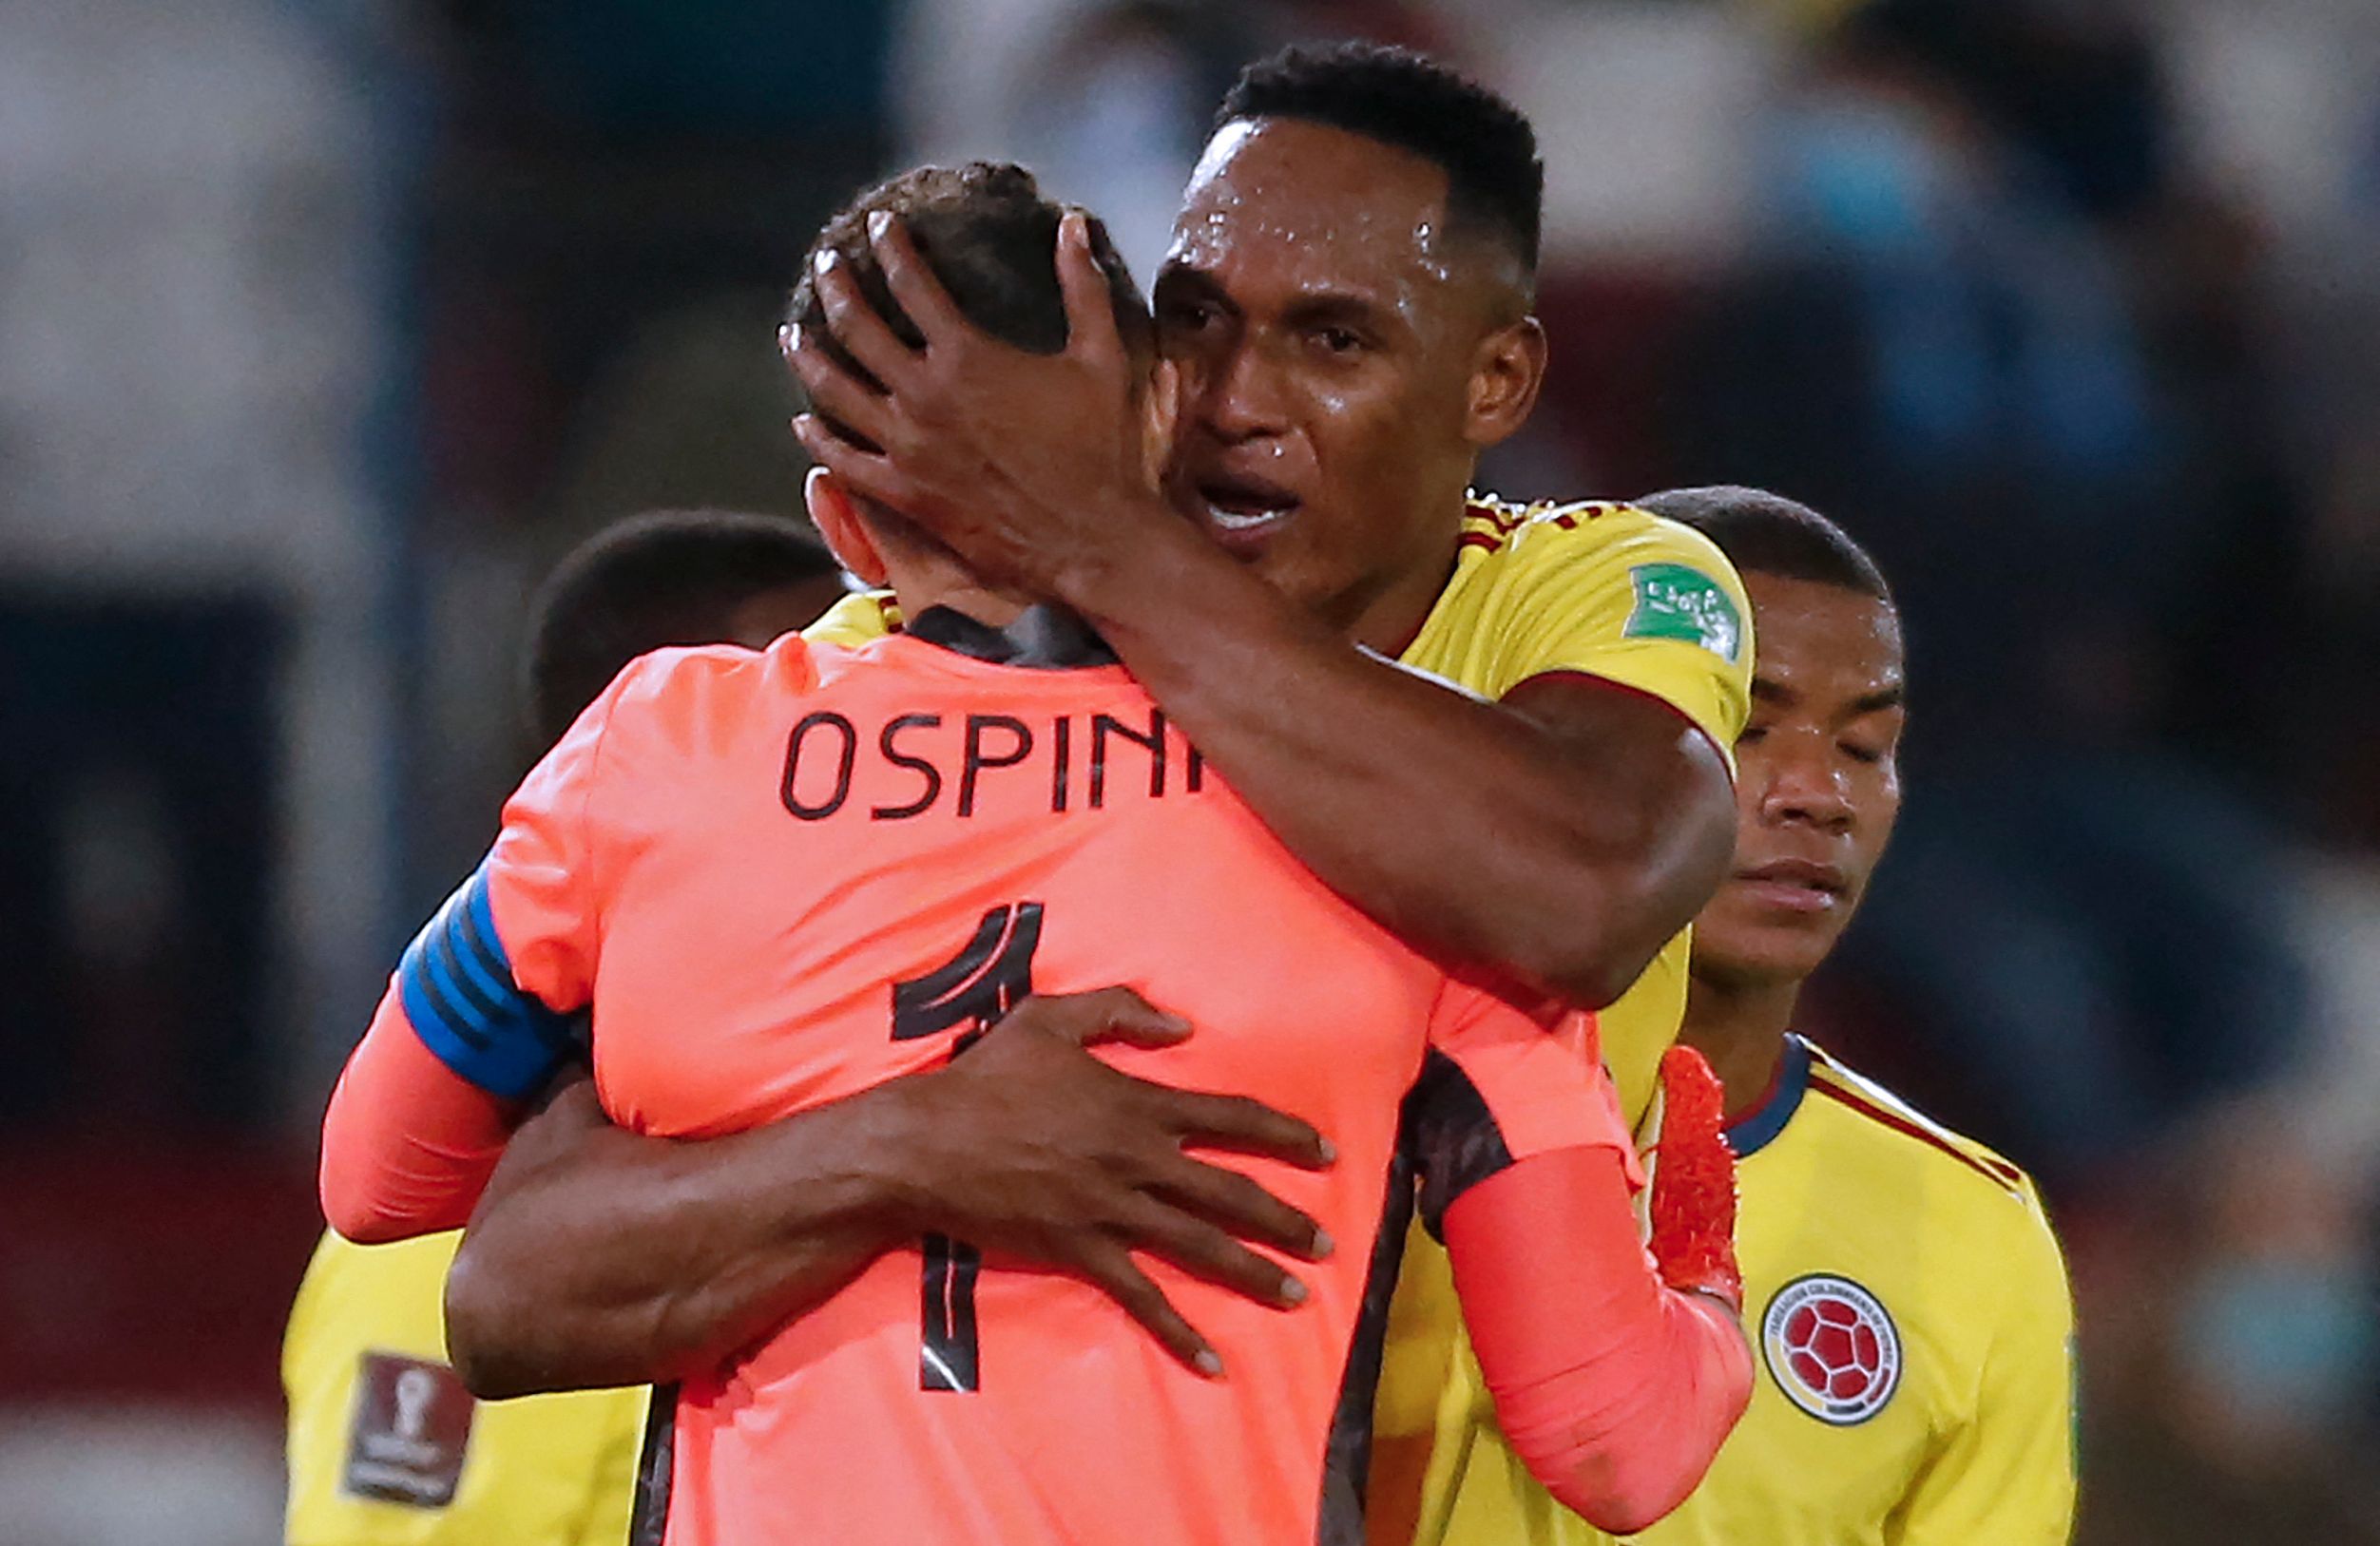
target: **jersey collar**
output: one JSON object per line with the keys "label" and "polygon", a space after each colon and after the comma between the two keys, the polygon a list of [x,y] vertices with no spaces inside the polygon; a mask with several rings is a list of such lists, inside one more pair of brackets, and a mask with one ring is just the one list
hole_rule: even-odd
{"label": "jersey collar", "polygon": [[904,632],[921,640],[988,663],[1032,669],[1054,670],[1112,666],[1118,659],[1099,635],[1075,614],[1053,606],[1038,605],[1028,608],[1006,628],[994,628],[950,607],[932,606],[907,621]]}
{"label": "jersey collar", "polygon": [[1738,1160],[1747,1158],[1775,1139],[1784,1130],[1800,1104],[1809,1084],[1812,1058],[1810,1046],[1797,1036],[1789,1032],[1769,1088],[1757,1104],[1723,1128],[1724,1136]]}

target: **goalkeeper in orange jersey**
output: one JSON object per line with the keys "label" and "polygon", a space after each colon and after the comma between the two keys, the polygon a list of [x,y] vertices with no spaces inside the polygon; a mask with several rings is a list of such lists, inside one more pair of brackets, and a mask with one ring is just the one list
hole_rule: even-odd
{"label": "goalkeeper in orange jersey", "polygon": [[[498,1405],[477,1404],[449,1365],[440,1300],[460,1236],[449,1231],[389,1246],[360,1247],[326,1232],[304,1277],[286,1329],[282,1373],[288,1410],[286,1539],[290,1546],[595,1546],[625,1537],[647,1411],[643,1387],[566,1394]],[[805,528],[785,520],[719,512],[670,512],[628,519],[606,529],[563,560],[532,605],[527,680],[529,720],[541,745],[550,745],[628,660],[663,646],[730,639],[756,647],[813,619],[844,592],[833,559]]]}
{"label": "goalkeeper in orange jersey", "polygon": [[[1143,488],[1095,549],[1072,545],[1071,525],[1044,534],[1041,563],[1061,568],[1145,539],[1149,553],[1104,578],[1129,584],[1142,617],[1118,638],[1157,696],[1296,855],[1359,906],[1421,945],[1592,1005],[1626,1115],[1643,1110],[1685,1002],[1684,926],[1722,874],[1733,828],[1727,749],[1745,716],[1753,643],[1740,583],[1707,538],[1622,505],[1523,506],[1465,491],[1481,451],[1519,429],[1536,400],[1545,341],[1530,311],[1543,181],[1529,126],[1510,105],[1430,60],[1352,46],[1253,65],[1226,102],[1159,285],[1159,345],[1182,374],[1180,448],[1164,503]],[[1299,1252],[1311,1238],[1277,1210],[1216,1202],[1193,1217],[1178,1199],[1214,1192],[1202,1161],[1180,1151],[1162,1093],[1046,1039],[996,1087],[956,1063],[937,1099],[933,1145],[888,1142],[913,1093],[895,1084],[786,1121],[760,1144],[639,1145],[568,1102],[533,1125],[542,1143],[508,1228],[468,1250],[456,1320],[485,1346],[533,1351],[520,1378],[615,1378],[719,1356],[783,1313],[818,1249],[844,1234],[853,1202],[925,1213],[933,1228],[1111,1283],[1116,1242],[1276,1303],[1288,1274],[1249,1242]],[[1022,353],[934,310],[927,279],[930,378],[1043,411],[1031,425],[952,429],[949,450],[991,442],[1028,468],[1088,462],[1128,484],[1117,444],[1142,421],[1109,328],[1059,356]],[[935,511],[997,489],[973,475],[887,454]],[[900,627],[880,595],[841,604],[811,636],[854,645]],[[1183,1359],[1209,1350],[1196,1327],[1134,1288],[1135,1310]],[[636,1211],[677,1221],[668,1250],[624,1249],[610,1225]],[[843,277],[816,285],[830,322],[865,307]],[[877,428],[921,389],[893,358],[904,391],[853,410]],[[629,1327],[646,1346],[625,1365],[579,1361]],[[1061,493],[1000,495],[1018,521]],[[1214,1137],[1258,1145],[1280,1130],[1257,1121]],[[796,364],[815,372],[820,328],[796,337]],[[1067,521],[1090,521],[1108,495],[1086,489]],[[894,265],[904,255],[897,225],[878,243]]]}
{"label": "goalkeeper in orange jersey", "polygon": [[[1883,576],[1850,537],[1811,509],[1757,489],[1717,487],[1663,492],[1640,503],[1711,536],[1742,572],[1761,634],[1751,720],[1738,743],[1738,834],[1733,874],[1697,919],[1684,1040],[1707,1056],[1725,1082],[1729,1138],[1740,1157],[1739,1256],[1760,1369],[1751,1408],[1698,1490],[1669,1517],[1632,1539],[1668,1546],[2055,1546],[2068,1537],[2075,1499],[2070,1298],[2059,1250],[2029,1177],[1990,1150],[1932,1121],[1793,1032],[1799,991],[1839,940],[1887,844],[1901,799],[1897,755],[1907,700],[1900,622]],[[1413,1538],[1437,1546],[1566,1546],[1606,1538],[1543,1493],[1503,1447],[1474,1366],[1463,1360],[1443,1399]],[[1408,1534],[1373,1534],[1378,1546],[1403,1546]]]}
{"label": "goalkeeper in orange jersey", "polygon": [[[664,652],[624,672],[514,794],[489,857],[409,949],[335,1097],[325,1135],[324,1187],[336,1224],[357,1234],[432,1216],[475,1182],[473,1137],[511,1119],[522,1069],[541,1070],[557,1016],[593,1002],[595,1078],[606,1112],[630,1130],[679,1139],[730,1135],[909,1076],[931,1095],[946,1061],[1000,1062],[1041,993],[1084,993],[1112,973],[1199,1024],[1186,1042],[1117,993],[1102,1023],[1137,1046],[1106,1055],[1150,1077],[1236,1100],[1276,1099],[1331,1136],[1336,1163],[1217,1173],[1272,1183],[1342,1242],[1286,1317],[1177,1270],[1153,1278],[1249,1351],[1225,1383],[1165,1359],[1096,1288],[934,1236],[887,1249],[854,1241],[817,1303],[718,1365],[684,1368],[667,1460],[647,1472],[672,1541],[749,1543],[790,1538],[1236,1542],[1347,1538],[1354,1523],[1372,1362],[1415,1169],[1424,1217],[1445,1236],[1505,1422],[1536,1475],[1575,1508],[1617,1525],[1648,1522],[1684,1495],[1739,1410],[1751,1375],[1734,1312],[1731,1165],[1718,1138],[1718,1090],[1691,1050],[1668,1055],[1670,1152],[1648,1263],[1628,1205],[1635,1158],[1583,1017],[1450,975],[1313,883],[1081,622],[975,573],[884,506],[855,501],[815,473],[810,507],[851,570],[896,592],[905,628],[856,648],[787,638],[766,651]],[[910,219],[951,305],[1016,348],[1044,351],[1105,322],[1148,369],[1147,317],[1110,253],[1058,283],[1053,249],[1097,234],[1044,200],[1019,169],[980,166],[901,177],[829,225],[818,246],[867,281],[864,216]],[[1166,907],[1143,920],[1133,904],[1155,885]]]}

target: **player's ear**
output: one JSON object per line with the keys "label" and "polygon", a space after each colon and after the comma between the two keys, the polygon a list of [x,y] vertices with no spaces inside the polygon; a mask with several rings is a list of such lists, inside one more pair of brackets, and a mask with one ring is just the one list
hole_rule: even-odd
{"label": "player's ear", "polygon": [[881,588],[889,584],[889,571],[878,544],[851,497],[823,467],[813,467],[805,477],[804,495],[806,508],[819,534],[841,566],[871,587]]}
{"label": "player's ear", "polygon": [[1546,338],[1542,325],[1534,315],[1525,315],[1491,332],[1482,339],[1473,356],[1465,425],[1466,439],[1482,449],[1504,441],[1519,429],[1532,411],[1544,380],[1547,358]]}

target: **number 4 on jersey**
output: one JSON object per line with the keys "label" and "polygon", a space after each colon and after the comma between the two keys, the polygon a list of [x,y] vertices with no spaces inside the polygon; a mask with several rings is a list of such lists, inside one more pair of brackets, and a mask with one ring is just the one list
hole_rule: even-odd
{"label": "number 4 on jersey", "polygon": [[[1044,907],[1036,901],[993,907],[984,915],[971,938],[951,960],[916,978],[893,983],[892,1039],[904,1041],[962,1028],[951,1048],[955,1058],[1031,991],[1031,964],[1040,937]],[[931,1391],[975,1391],[981,1381],[974,1296],[981,1253],[971,1246],[933,1233],[923,1242],[924,1261],[920,1388]]]}

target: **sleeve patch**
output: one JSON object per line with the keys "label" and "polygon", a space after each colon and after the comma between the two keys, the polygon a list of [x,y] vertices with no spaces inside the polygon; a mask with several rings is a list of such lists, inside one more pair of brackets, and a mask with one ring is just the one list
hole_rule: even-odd
{"label": "sleeve patch", "polygon": [[535,1095],[579,1052],[570,1021],[515,984],[511,965],[494,926],[484,865],[451,897],[404,952],[396,976],[407,1019],[424,1044],[458,1076],[496,1096],[521,1100]]}
{"label": "sleeve patch", "polygon": [[1629,570],[1635,597],[1634,607],[1622,630],[1623,637],[1678,640],[1699,646],[1733,664],[1740,658],[1745,632],[1737,605],[1718,581],[1688,565],[1672,563],[1638,564]]}
{"label": "sleeve patch", "polygon": [[343,1479],[343,1489],[352,1495],[424,1509],[442,1509],[452,1502],[463,1469],[476,1403],[454,1372],[443,1365],[377,1352],[365,1352],[358,1366],[357,1392]]}

